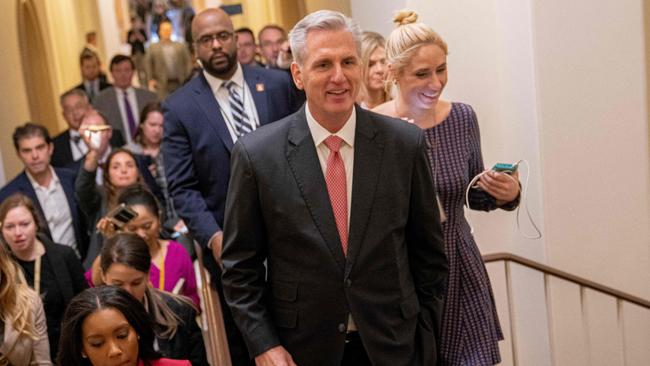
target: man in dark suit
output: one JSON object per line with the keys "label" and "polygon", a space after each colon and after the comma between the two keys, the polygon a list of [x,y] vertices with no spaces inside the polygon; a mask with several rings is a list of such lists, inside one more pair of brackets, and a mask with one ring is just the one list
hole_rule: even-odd
{"label": "man in dark suit", "polygon": [[50,164],[53,147],[48,131],[44,126],[32,123],[26,123],[25,125],[17,127],[13,135],[13,141],[19,159],[23,162],[25,170],[0,190],[0,202],[15,192],[21,192],[32,199],[40,213],[47,223],[47,226],[43,228],[48,236],[56,243],[68,246],[74,249],[81,259],[85,256],[88,245],[88,237],[86,231],[86,222],[78,207],[75,196],[75,174],[67,169],[53,168]]}
{"label": "man in dark suit", "polygon": [[306,92],[307,102],[303,110],[241,138],[233,149],[231,178],[227,197],[222,260],[224,271],[222,279],[227,302],[257,365],[435,365],[435,335],[442,308],[442,294],[448,271],[437,204],[422,131],[412,124],[366,111],[354,105],[361,80],[360,49],[360,29],[352,20],[337,12],[319,11],[303,18],[291,32],[291,45],[295,58],[291,72],[297,86]]}
{"label": "man in dark suit", "polygon": [[[202,246],[212,250],[205,250],[205,261],[212,278],[212,283],[220,288],[220,270],[215,261],[220,256],[225,201],[230,171],[230,154],[234,143],[240,136],[263,125],[288,115],[298,109],[302,101],[295,96],[288,73],[242,66],[236,60],[236,38],[231,20],[222,9],[208,9],[196,15],[191,26],[197,57],[204,67],[202,72],[167,98],[163,105],[165,121],[162,147],[169,189],[178,213]],[[224,321],[228,335],[234,365],[248,364],[249,357],[224,303]]]}
{"label": "man in dark suit", "polygon": [[135,69],[135,65],[132,59],[128,56],[118,54],[111,59],[110,66],[110,71],[114,81],[113,87],[108,88],[100,93],[93,101],[94,108],[101,112],[108,120],[114,131],[119,131],[124,138],[127,144],[132,142],[138,127],[140,114],[145,106],[150,103],[157,101],[157,95],[145,89],[139,88],[135,88],[131,85]]}
{"label": "man in dark suit", "polygon": [[91,102],[93,101],[95,96],[105,89],[112,85],[106,81],[101,72],[101,64],[97,53],[89,49],[85,49],[81,52],[80,59],[80,66],[82,77],[82,82],[74,88],[85,92]]}
{"label": "man in dark suit", "polygon": [[[92,108],[85,92],[79,89],[71,89],[62,94],[60,98],[60,102],[63,116],[68,124],[69,128],[62,132],[53,139],[54,150],[51,161],[52,166],[70,168],[73,162],[77,162],[88,152],[88,148],[79,132],[79,127],[84,117]],[[124,145],[124,141],[120,133],[115,133],[111,136],[110,145],[114,147],[118,147]]]}

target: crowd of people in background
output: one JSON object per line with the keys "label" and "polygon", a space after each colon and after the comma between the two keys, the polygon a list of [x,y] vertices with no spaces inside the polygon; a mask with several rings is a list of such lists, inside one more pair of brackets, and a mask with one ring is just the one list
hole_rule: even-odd
{"label": "crowd of people in background", "polygon": [[[308,14],[290,33],[278,25],[266,25],[257,34],[247,27],[235,29],[229,16],[221,9],[207,9],[197,14],[183,1],[137,0],[132,11],[132,27],[125,36],[132,53],[112,55],[105,75],[93,32],[78,57],[82,81],[60,95],[60,106],[68,128],[54,136],[42,125],[31,121],[15,129],[12,142],[25,170],[0,189],[0,364],[27,365],[207,365],[214,352],[204,340],[216,331],[205,324],[206,301],[200,287],[210,287],[219,298],[219,326],[224,329],[231,365],[492,365],[500,362],[498,343],[503,338],[487,273],[463,212],[468,182],[484,171],[477,117],[470,105],[440,99],[447,81],[447,43],[412,11],[400,11],[395,17],[396,29],[386,38],[372,31],[361,31],[354,21],[332,10]],[[514,209],[519,205],[520,187],[517,174],[488,172],[469,191],[469,208],[479,210]],[[210,275],[210,283],[200,283],[196,267]],[[198,259],[194,244],[202,249]]]}

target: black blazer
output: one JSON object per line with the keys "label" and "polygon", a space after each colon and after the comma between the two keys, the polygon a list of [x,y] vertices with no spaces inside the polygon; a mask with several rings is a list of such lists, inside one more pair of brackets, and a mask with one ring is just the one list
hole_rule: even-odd
{"label": "black blazer", "polygon": [[[48,325],[48,335],[51,347],[50,352],[54,358],[58,350],[58,344],[60,332],[60,325],[64,315],[65,310],[73,297],[88,287],[87,283],[84,276],[84,270],[79,259],[71,248],[66,246],[54,243],[47,237],[43,235],[39,235],[39,239],[43,244],[45,248],[45,253],[43,260],[49,262],[51,268],[54,269],[55,281],[60,292],[63,301],[62,312],[56,315],[54,319],[47,319]],[[49,306],[45,302],[44,307]]]}
{"label": "black blazer", "polygon": [[[65,167],[70,169],[71,164],[75,162],[70,145],[70,138],[69,129],[67,129],[55,137],[54,136],[53,143],[54,149],[51,161],[52,166],[57,167]],[[113,147],[122,147],[125,143],[124,139],[120,131],[113,131],[110,141],[110,145]]]}
{"label": "black blazer", "polygon": [[[77,247],[82,259],[86,255],[89,239],[87,232],[87,222],[78,205],[75,195],[75,185],[76,173],[68,169],[54,168],[64,190],[72,217],[75,234],[75,238],[77,243]],[[16,177],[0,190],[0,202],[4,201],[8,196],[14,193],[19,192],[33,200],[42,218],[46,218],[35,191],[24,171]],[[51,234],[49,229],[46,224],[43,230],[48,237],[51,238]]]}
{"label": "black blazer", "polygon": [[352,315],[364,345],[373,365],[429,365],[435,362],[435,336],[442,307],[442,297],[448,271],[437,204],[422,131],[415,126],[356,107],[356,126],[354,148],[354,168],[347,258],[343,253],[318,155],[307,123],[304,109],[282,120],[264,127],[240,139],[233,149],[231,178],[227,198],[222,258],[225,270],[222,279],[225,297],[253,357],[277,345],[284,345],[298,365],[340,365],[344,349],[348,316]]}
{"label": "black blazer", "polygon": [[[180,302],[169,295],[162,291],[157,291],[164,299],[167,305],[178,318],[180,323],[175,334],[171,339],[167,339],[156,336],[160,352],[164,357],[174,359],[186,359],[191,362],[193,366],[208,366],[207,358],[201,330],[196,321],[197,313],[190,304]],[[156,333],[160,335],[161,331],[159,326],[155,326]]]}
{"label": "black blazer", "polygon": [[[99,78],[99,92],[103,91],[103,90],[112,86],[112,84],[108,82],[105,75],[100,75]],[[82,90],[86,93],[88,97],[90,102],[92,102],[92,98],[90,98],[90,94],[88,92],[85,88],[83,81],[82,82],[74,87],[76,89]]]}

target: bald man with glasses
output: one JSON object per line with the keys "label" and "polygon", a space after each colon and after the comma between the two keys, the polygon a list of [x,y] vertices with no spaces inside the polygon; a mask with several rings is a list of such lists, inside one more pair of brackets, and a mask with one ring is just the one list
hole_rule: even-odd
{"label": "bald man with glasses", "polygon": [[[230,173],[230,161],[231,151],[238,138],[266,124],[284,117],[298,110],[303,102],[296,94],[289,76],[286,72],[250,67],[237,63],[237,41],[232,22],[226,13],[220,9],[207,9],[195,16],[192,25],[192,33],[196,55],[202,67],[202,72],[166,99],[163,105],[165,119],[164,136],[162,147],[170,192],[178,213],[204,248],[206,266],[211,274],[213,284],[220,290],[221,269],[217,263],[220,259],[225,202]],[[226,305],[222,303],[233,365],[249,364],[250,359]]]}

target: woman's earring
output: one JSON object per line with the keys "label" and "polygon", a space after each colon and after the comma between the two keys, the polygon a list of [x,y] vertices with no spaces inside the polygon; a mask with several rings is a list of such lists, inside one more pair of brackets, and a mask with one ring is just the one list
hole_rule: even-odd
{"label": "woman's earring", "polygon": [[83,351],[81,355],[82,357],[83,358],[88,358],[86,354],[85,354]]}

